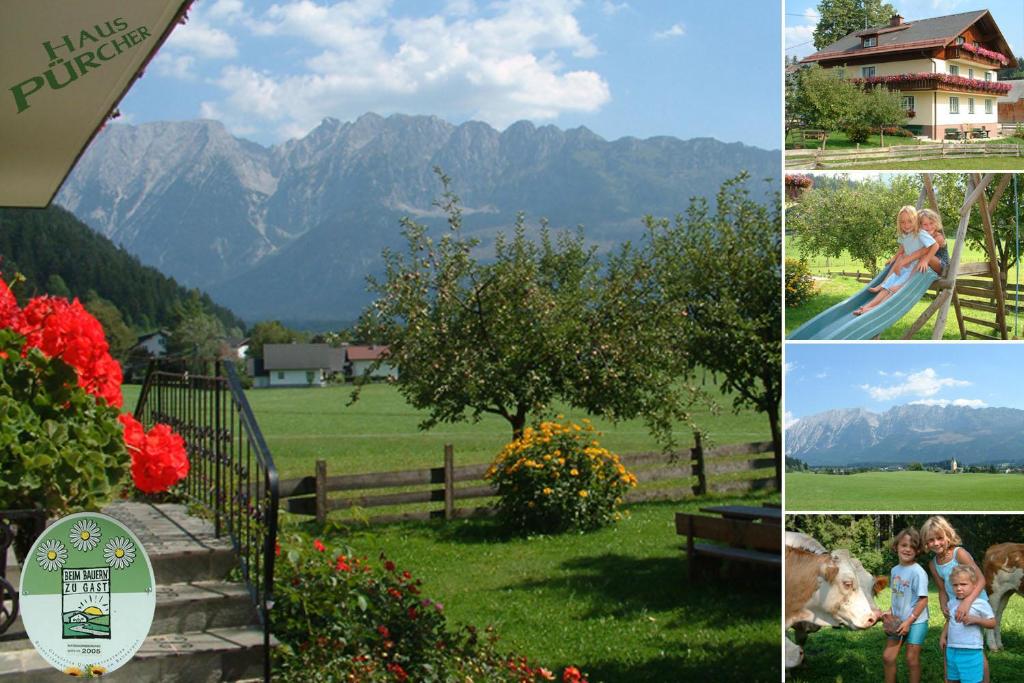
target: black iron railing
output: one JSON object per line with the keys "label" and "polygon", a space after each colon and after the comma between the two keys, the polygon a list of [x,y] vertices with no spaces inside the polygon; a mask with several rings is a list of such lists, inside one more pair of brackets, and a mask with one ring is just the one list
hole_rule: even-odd
{"label": "black iron railing", "polygon": [[181,367],[150,365],[135,412],[136,419],[148,426],[159,422],[170,426],[184,438],[190,461],[190,470],[186,482],[187,496],[211,514],[217,536],[228,534],[239,557],[242,576],[248,587],[264,630],[264,676],[270,680],[270,612],[273,602],[273,582],[279,494],[277,472],[271,455],[246,399],[233,364],[217,361],[212,374],[194,374]]}
{"label": "black iron railing", "polygon": [[9,547],[15,546],[17,558],[24,557],[31,545],[45,530],[47,513],[43,510],[22,510],[0,510],[0,635],[7,631],[17,618],[19,610],[19,595],[18,588],[7,576],[7,559]]}

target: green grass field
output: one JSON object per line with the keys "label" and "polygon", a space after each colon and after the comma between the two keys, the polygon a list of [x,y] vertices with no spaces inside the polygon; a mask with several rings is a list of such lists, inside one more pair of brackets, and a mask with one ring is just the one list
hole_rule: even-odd
{"label": "green grass field", "polygon": [[[788,672],[786,680],[795,683],[876,683],[883,680],[882,653],[887,639],[881,628],[877,626],[864,631],[852,631],[845,629],[824,629],[810,635],[805,646],[805,664]],[[991,679],[995,683],[1019,680],[1024,667],[1024,600],[1018,597],[1011,597],[1001,623],[1004,651],[985,653],[989,660]],[[929,598],[929,629],[921,654],[922,681],[926,683],[943,681],[943,666],[939,640],[944,620],[940,610],[937,593],[932,586]],[[884,590],[875,600],[880,608],[887,609],[890,603],[889,590]],[[906,661],[901,653],[897,677],[899,681],[907,681]]]}
{"label": "green grass field", "polygon": [[[714,681],[777,681],[781,679],[779,640],[779,573],[744,566],[724,567],[711,561],[699,581],[687,582],[687,561],[674,527],[675,511],[695,511],[711,499],[696,501],[637,505],[615,526],[592,533],[509,538],[492,520],[471,520],[448,523],[401,524],[332,532],[331,538],[375,557],[380,551],[423,581],[423,595],[443,603],[450,624],[495,625],[503,649],[513,650],[552,670],[573,664],[589,674],[590,682],[618,683],[697,680],[714,671]],[[758,505],[779,495],[718,498],[715,502]]]}
{"label": "green grass field", "polygon": [[[836,131],[831,133],[827,141],[825,151],[855,149],[859,146],[851,141],[847,134],[841,131]],[[798,149],[797,144],[801,144],[803,149],[816,149],[821,146],[819,141],[801,141],[796,131],[791,131],[786,139],[785,150]],[[884,139],[885,147],[900,145],[912,145],[923,144],[917,138],[886,135]],[[869,136],[867,142],[859,144],[861,149],[882,147],[881,138],[877,133]]]}
{"label": "green grass field", "polygon": [[[848,253],[844,251],[838,257],[812,256],[804,253],[794,235],[786,235],[784,243],[785,258],[790,259],[804,259],[813,274],[818,275],[828,275],[840,272],[864,272],[868,270],[864,263],[852,259]],[[967,242],[960,258],[964,264],[988,260],[983,250]],[[950,237],[948,241],[948,248],[951,254],[956,242]],[[891,254],[887,254],[879,261],[881,266]],[[897,245],[893,242],[893,254]]]}
{"label": "green grass field", "polygon": [[873,161],[852,165],[832,164],[827,167],[839,170],[861,170],[866,169],[877,170],[1024,170],[1024,157],[1002,156],[980,156],[965,158],[961,157],[914,161],[903,161],[883,162]]}
{"label": "green grass field", "polygon": [[[382,384],[367,386],[359,403],[348,407],[351,386],[312,388],[249,390],[247,396],[283,479],[313,475],[316,459],[327,459],[329,474],[346,474],[441,466],[444,444],[453,443],[456,465],[490,462],[511,437],[511,429],[503,418],[487,415],[478,423],[442,424],[430,431],[420,431],[417,426],[426,414],[409,406],[393,386]],[[770,440],[767,417],[749,410],[734,414],[729,407],[732,401],[715,393],[723,409],[715,416],[706,406],[693,410],[697,424],[709,430],[713,445]],[[660,450],[640,419],[617,424],[594,418],[595,427],[602,432],[601,444],[620,454]],[[133,409],[138,397],[138,386],[125,386],[125,406]],[[692,445],[692,432],[681,424],[675,433],[680,443],[686,446]],[[577,420],[587,416],[582,412],[556,406],[555,411]]]}
{"label": "green grass field", "polygon": [[912,510],[918,511],[999,510],[1020,510],[1024,497],[1024,476],[1017,474],[951,474],[903,471],[899,472],[870,472],[848,475],[831,475],[800,472],[785,473],[784,481],[787,511]]}

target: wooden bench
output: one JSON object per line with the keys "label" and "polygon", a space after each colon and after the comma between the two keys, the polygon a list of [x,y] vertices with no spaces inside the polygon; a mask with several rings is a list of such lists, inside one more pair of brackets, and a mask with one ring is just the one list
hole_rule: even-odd
{"label": "wooden bench", "polygon": [[989,138],[989,134],[987,128],[972,128],[971,133],[971,138]]}
{"label": "wooden bench", "polygon": [[[703,556],[759,564],[781,568],[782,531],[780,525],[681,513],[676,513],[676,529],[678,534],[688,537],[686,546],[690,580],[694,579],[697,560]],[[698,542],[697,539],[717,541],[726,545]]]}
{"label": "wooden bench", "polygon": [[945,134],[944,139],[962,140],[966,138],[966,134],[962,131],[958,129],[954,128],[945,128]]}

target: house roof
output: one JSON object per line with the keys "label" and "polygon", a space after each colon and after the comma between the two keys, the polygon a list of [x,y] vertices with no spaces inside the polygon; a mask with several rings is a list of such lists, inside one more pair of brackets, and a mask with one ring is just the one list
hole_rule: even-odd
{"label": "house roof", "polygon": [[265,344],[263,349],[264,359],[264,369],[269,370],[302,369],[326,369],[339,372],[343,370],[344,362],[344,349],[334,348],[327,344],[313,344],[297,343],[295,344]]}
{"label": "house roof", "polygon": [[374,361],[387,355],[390,347],[373,345],[365,346],[353,345],[346,348],[348,361]]}
{"label": "house roof", "polygon": [[[803,59],[802,63],[867,56],[912,50],[923,50],[947,46],[972,25],[978,24],[985,37],[985,42],[992,45],[1010,60],[1010,65],[1017,65],[1013,53],[988,10],[977,10],[956,14],[905,22],[895,27],[887,25],[855,31]],[[877,46],[862,48],[863,37],[877,34]]]}
{"label": "house roof", "polygon": [[1011,84],[1011,88],[1009,92],[999,98],[999,101],[1004,102],[1016,102],[1021,99],[1024,99],[1024,80],[1008,80],[1002,82]]}
{"label": "house roof", "polygon": [[165,329],[161,329],[142,335],[138,336],[137,341],[140,344],[151,338],[158,337],[156,336],[170,337],[170,332]]}

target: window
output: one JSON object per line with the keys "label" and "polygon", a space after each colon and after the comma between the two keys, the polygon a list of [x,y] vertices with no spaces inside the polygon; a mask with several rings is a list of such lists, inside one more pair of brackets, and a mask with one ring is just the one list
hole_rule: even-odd
{"label": "window", "polygon": [[283,371],[278,371],[277,374],[277,379],[282,380],[286,379],[285,378],[285,372]]}
{"label": "window", "polygon": [[990,99],[986,99],[985,102],[985,113],[988,114],[992,114],[993,112],[992,102],[994,102]]}
{"label": "window", "polygon": [[950,75],[957,76],[959,75],[959,66],[951,63],[948,67],[948,71]]}
{"label": "window", "polygon": [[974,79],[974,72],[973,68],[968,68],[968,78],[970,79]]}
{"label": "window", "polygon": [[841,66],[836,68],[836,71],[839,79],[844,79],[845,77],[845,67]]}
{"label": "window", "polygon": [[901,106],[904,110],[909,111],[915,111],[915,96],[901,96]]}
{"label": "window", "polygon": [[988,72],[988,70],[985,74],[985,81],[991,81],[992,79],[992,72]]}
{"label": "window", "polygon": [[868,48],[869,47],[873,47],[877,45],[877,36],[867,36],[863,38],[862,47]]}
{"label": "window", "polygon": [[959,114],[959,101],[958,97],[952,96],[949,99],[949,114]]}
{"label": "window", "polygon": [[876,67],[872,66],[862,67],[862,77],[865,78],[873,77],[875,75]]}
{"label": "window", "polygon": [[958,36],[955,41],[955,45],[959,46],[964,44],[966,39],[962,36]]}
{"label": "window", "polygon": [[968,114],[974,114],[975,112],[974,99],[975,98],[972,97],[968,98]]}

